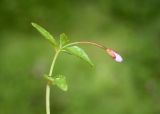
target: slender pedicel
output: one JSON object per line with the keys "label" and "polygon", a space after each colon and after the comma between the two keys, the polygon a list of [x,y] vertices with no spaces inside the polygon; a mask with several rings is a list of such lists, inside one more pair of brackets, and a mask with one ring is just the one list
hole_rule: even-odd
{"label": "slender pedicel", "polygon": [[90,44],[100,48],[104,50],[106,49],[106,47],[97,43],[88,41],[80,41],[78,42],[74,42],[64,46],[63,48],[74,45],[79,44]]}

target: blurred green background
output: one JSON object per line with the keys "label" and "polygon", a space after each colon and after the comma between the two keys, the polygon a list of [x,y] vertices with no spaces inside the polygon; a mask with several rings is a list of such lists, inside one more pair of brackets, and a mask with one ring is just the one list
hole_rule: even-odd
{"label": "blurred green background", "polygon": [[56,87],[52,87],[51,98],[51,114],[160,114],[160,50],[160,0],[78,0],[0,0],[0,91],[0,114],[45,114],[45,86],[46,82],[43,79],[43,74],[48,73],[51,61],[54,54],[53,50],[47,41],[31,26],[30,22],[35,22],[46,28],[49,31],[58,39],[60,33],[66,33],[71,40],[74,41],[87,40],[97,42],[112,48],[119,52],[124,57],[124,62],[119,64],[115,62],[101,50],[94,47],[82,45],[81,47],[85,49],[96,66],[92,69],[84,62],[76,58],[66,54],[62,54],[58,59],[54,72],[56,74],[66,74],[69,87],[69,92],[63,92]]}

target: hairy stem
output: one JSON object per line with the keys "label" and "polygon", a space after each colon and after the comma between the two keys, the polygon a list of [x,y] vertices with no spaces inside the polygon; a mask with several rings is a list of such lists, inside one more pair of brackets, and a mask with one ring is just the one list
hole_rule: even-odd
{"label": "hairy stem", "polygon": [[[46,114],[50,114],[50,83],[48,82],[46,86]],[[59,53],[60,53],[60,51],[56,51],[55,55],[52,62],[49,73],[49,76],[52,76],[53,71],[55,63]]]}

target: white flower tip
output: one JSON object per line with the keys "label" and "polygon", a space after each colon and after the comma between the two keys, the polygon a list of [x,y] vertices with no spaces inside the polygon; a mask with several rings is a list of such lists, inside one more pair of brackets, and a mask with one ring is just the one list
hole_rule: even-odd
{"label": "white flower tip", "polygon": [[123,58],[117,53],[111,49],[109,48],[107,48],[106,51],[116,62],[122,62],[123,60]]}
{"label": "white flower tip", "polygon": [[113,59],[117,62],[122,62],[123,60],[123,59],[119,54],[115,53],[115,58]]}

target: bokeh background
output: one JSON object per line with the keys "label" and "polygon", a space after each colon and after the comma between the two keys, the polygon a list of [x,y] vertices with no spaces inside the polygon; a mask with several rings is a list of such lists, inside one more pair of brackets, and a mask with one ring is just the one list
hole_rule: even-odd
{"label": "bokeh background", "polygon": [[96,67],[91,68],[84,62],[70,55],[63,54],[59,57],[53,74],[66,74],[69,87],[68,92],[63,92],[56,87],[52,87],[51,98],[51,114],[160,114],[160,40],[160,0],[74,0],[0,0],[0,114],[45,114],[45,82],[42,76],[49,72],[49,68],[54,54],[53,50],[49,43],[31,26],[30,22],[35,22],[44,27],[54,35],[57,40],[59,39],[59,33],[66,33],[71,41],[76,41],[85,40],[97,42],[112,48],[119,52],[124,57],[124,62],[119,64],[115,62],[101,50],[91,46],[82,45],[81,47],[86,50]]}

